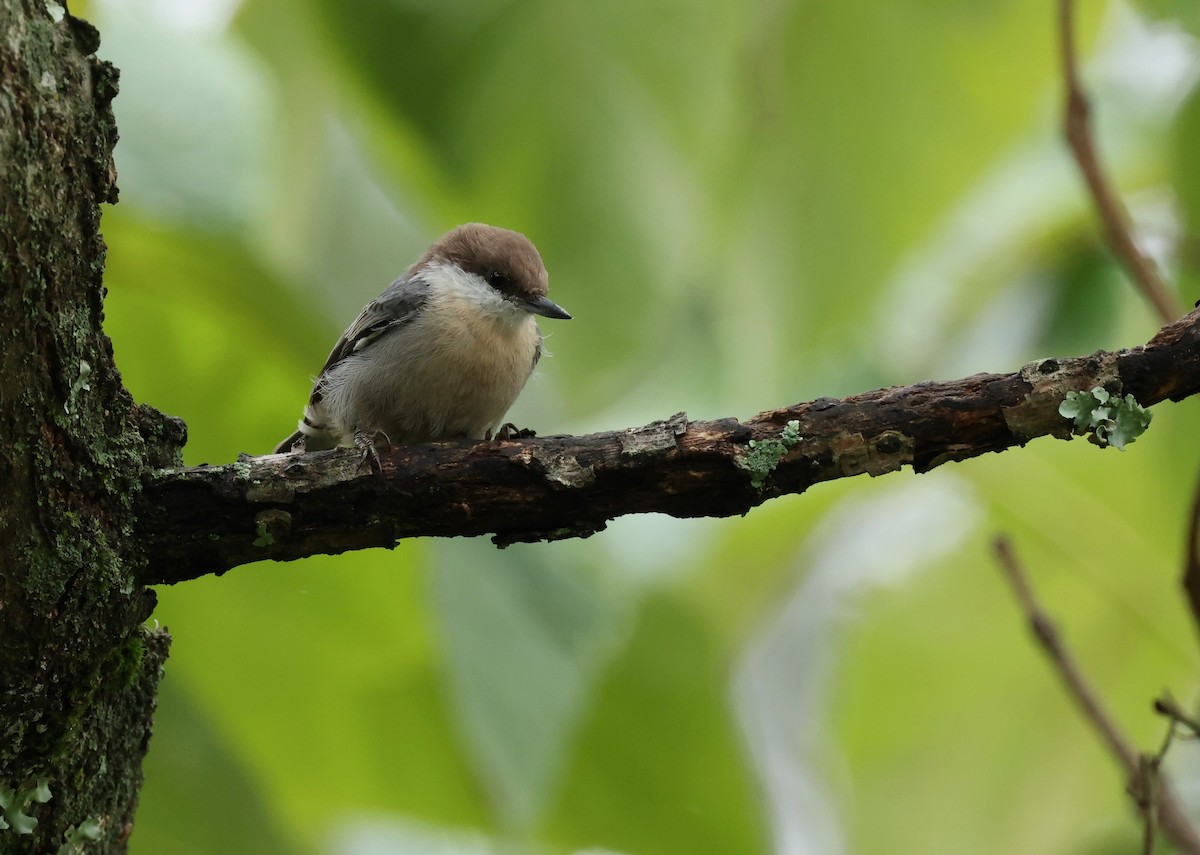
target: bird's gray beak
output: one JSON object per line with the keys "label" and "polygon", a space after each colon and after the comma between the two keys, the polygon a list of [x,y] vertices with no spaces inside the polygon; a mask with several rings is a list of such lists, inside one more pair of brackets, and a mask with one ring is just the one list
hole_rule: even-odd
{"label": "bird's gray beak", "polygon": [[571,319],[572,317],[567,311],[544,295],[539,295],[528,297],[520,297],[517,302],[529,311],[535,314],[554,319]]}

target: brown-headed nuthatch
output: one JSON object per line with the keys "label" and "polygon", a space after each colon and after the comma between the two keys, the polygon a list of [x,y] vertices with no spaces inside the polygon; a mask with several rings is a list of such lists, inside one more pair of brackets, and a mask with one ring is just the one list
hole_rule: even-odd
{"label": "brown-headed nuthatch", "polygon": [[491,438],[533,371],[542,353],[542,339],[534,315],[567,320],[572,316],[547,297],[547,273],[536,247],[521,233],[481,224],[466,224],[440,237],[415,264],[365,307],[338,340],[314,384],[298,430],[276,447],[276,453],[324,449],[351,444],[372,455],[376,435],[383,434],[392,444],[417,443],[452,437]]}

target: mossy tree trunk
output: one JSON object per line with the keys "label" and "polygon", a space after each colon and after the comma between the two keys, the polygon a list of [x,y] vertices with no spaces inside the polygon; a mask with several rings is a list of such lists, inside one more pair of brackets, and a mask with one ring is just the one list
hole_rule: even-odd
{"label": "mossy tree trunk", "polygon": [[136,583],[142,554],[132,533],[132,506],[146,468],[174,463],[183,439],[182,425],[132,402],[114,365],[110,341],[101,333],[104,248],[99,232],[100,204],[117,199],[112,154],[117,132],[109,105],[117,90],[117,70],[94,57],[99,41],[94,28],[67,15],[56,21],[43,1],[5,0],[0,6],[0,368],[0,773],[0,853],[73,852],[87,839],[87,852],[123,852],[131,829],[156,692],[170,637],[142,626],[154,607],[153,592]]}

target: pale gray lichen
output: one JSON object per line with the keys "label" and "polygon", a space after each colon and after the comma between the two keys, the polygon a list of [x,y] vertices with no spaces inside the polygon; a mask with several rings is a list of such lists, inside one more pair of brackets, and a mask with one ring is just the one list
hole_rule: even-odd
{"label": "pale gray lichen", "polygon": [[654,422],[645,426],[626,430],[619,437],[622,455],[629,457],[636,457],[671,451],[677,447],[676,438],[687,432],[688,422],[686,414],[681,412],[666,420]]}
{"label": "pale gray lichen", "polygon": [[551,482],[569,488],[581,488],[595,481],[596,477],[593,467],[581,465],[576,457],[570,454],[544,451],[536,446],[530,450],[530,459],[538,462],[544,468],[544,477]]}
{"label": "pale gray lichen", "polygon": [[1114,396],[1101,387],[1095,387],[1089,392],[1069,392],[1059,407],[1059,414],[1065,418],[1072,419],[1078,432],[1092,431],[1089,440],[1102,447],[1110,445],[1122,450],[1148,429],[1153,414],[1137,402],[1132,395]]}
{"label": "pale gray lichen", "polygon": [[69,827],[64,835],[64,842],[57,851],[56,855],[81,855],[86,852],[85,843],[100,839],[101,833],[101,824],[99,819],[95,817],[89,817],[78,825]]}
{"label": "pale gray lichen", "polygon": [[10,829],[20,835],[32,834],[38,823],[36,818],[28,815],[26,811],[35,802],[44,804],[52,798],[47,779],[38,779],[36,785],[16,790],[6,785],[0,784],[0,830]]}
{"label": "pale gray lichen", "polygon": [[79,360],[79,374],[73,383],[69,392],[67,400],[63,405],[64,412],[69,414],[74,403],[80,391],[90,391],[91,387],[88,381],[92,372],[90,364],[85,360]]}
{"label": "pale gray lichen", "polygon": [[276,475],[263,479],[250,479],[245,493],[247,501],[257,503],[291,503],[295,498],[295,487],[290,481]]}

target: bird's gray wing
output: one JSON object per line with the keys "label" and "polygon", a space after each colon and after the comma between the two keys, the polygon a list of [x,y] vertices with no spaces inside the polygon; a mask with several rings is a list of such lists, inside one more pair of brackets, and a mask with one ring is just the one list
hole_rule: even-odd
{"label": "bird's gray wing", "polygon": [[406,274],[396,280],[378,297],[366,306],[344,332],[331,351],[318,376],[311,399],[314,404],[320,401],[321,378],[336,364],[369,346],[386,332],[410,323],[428,300],[428,287],[425,281],[418,276]]}
{"label": "bird's gray wing", "polygon": [[543,337],[539,331],[530,369],[531,374],[536,368],[543,354]]}

